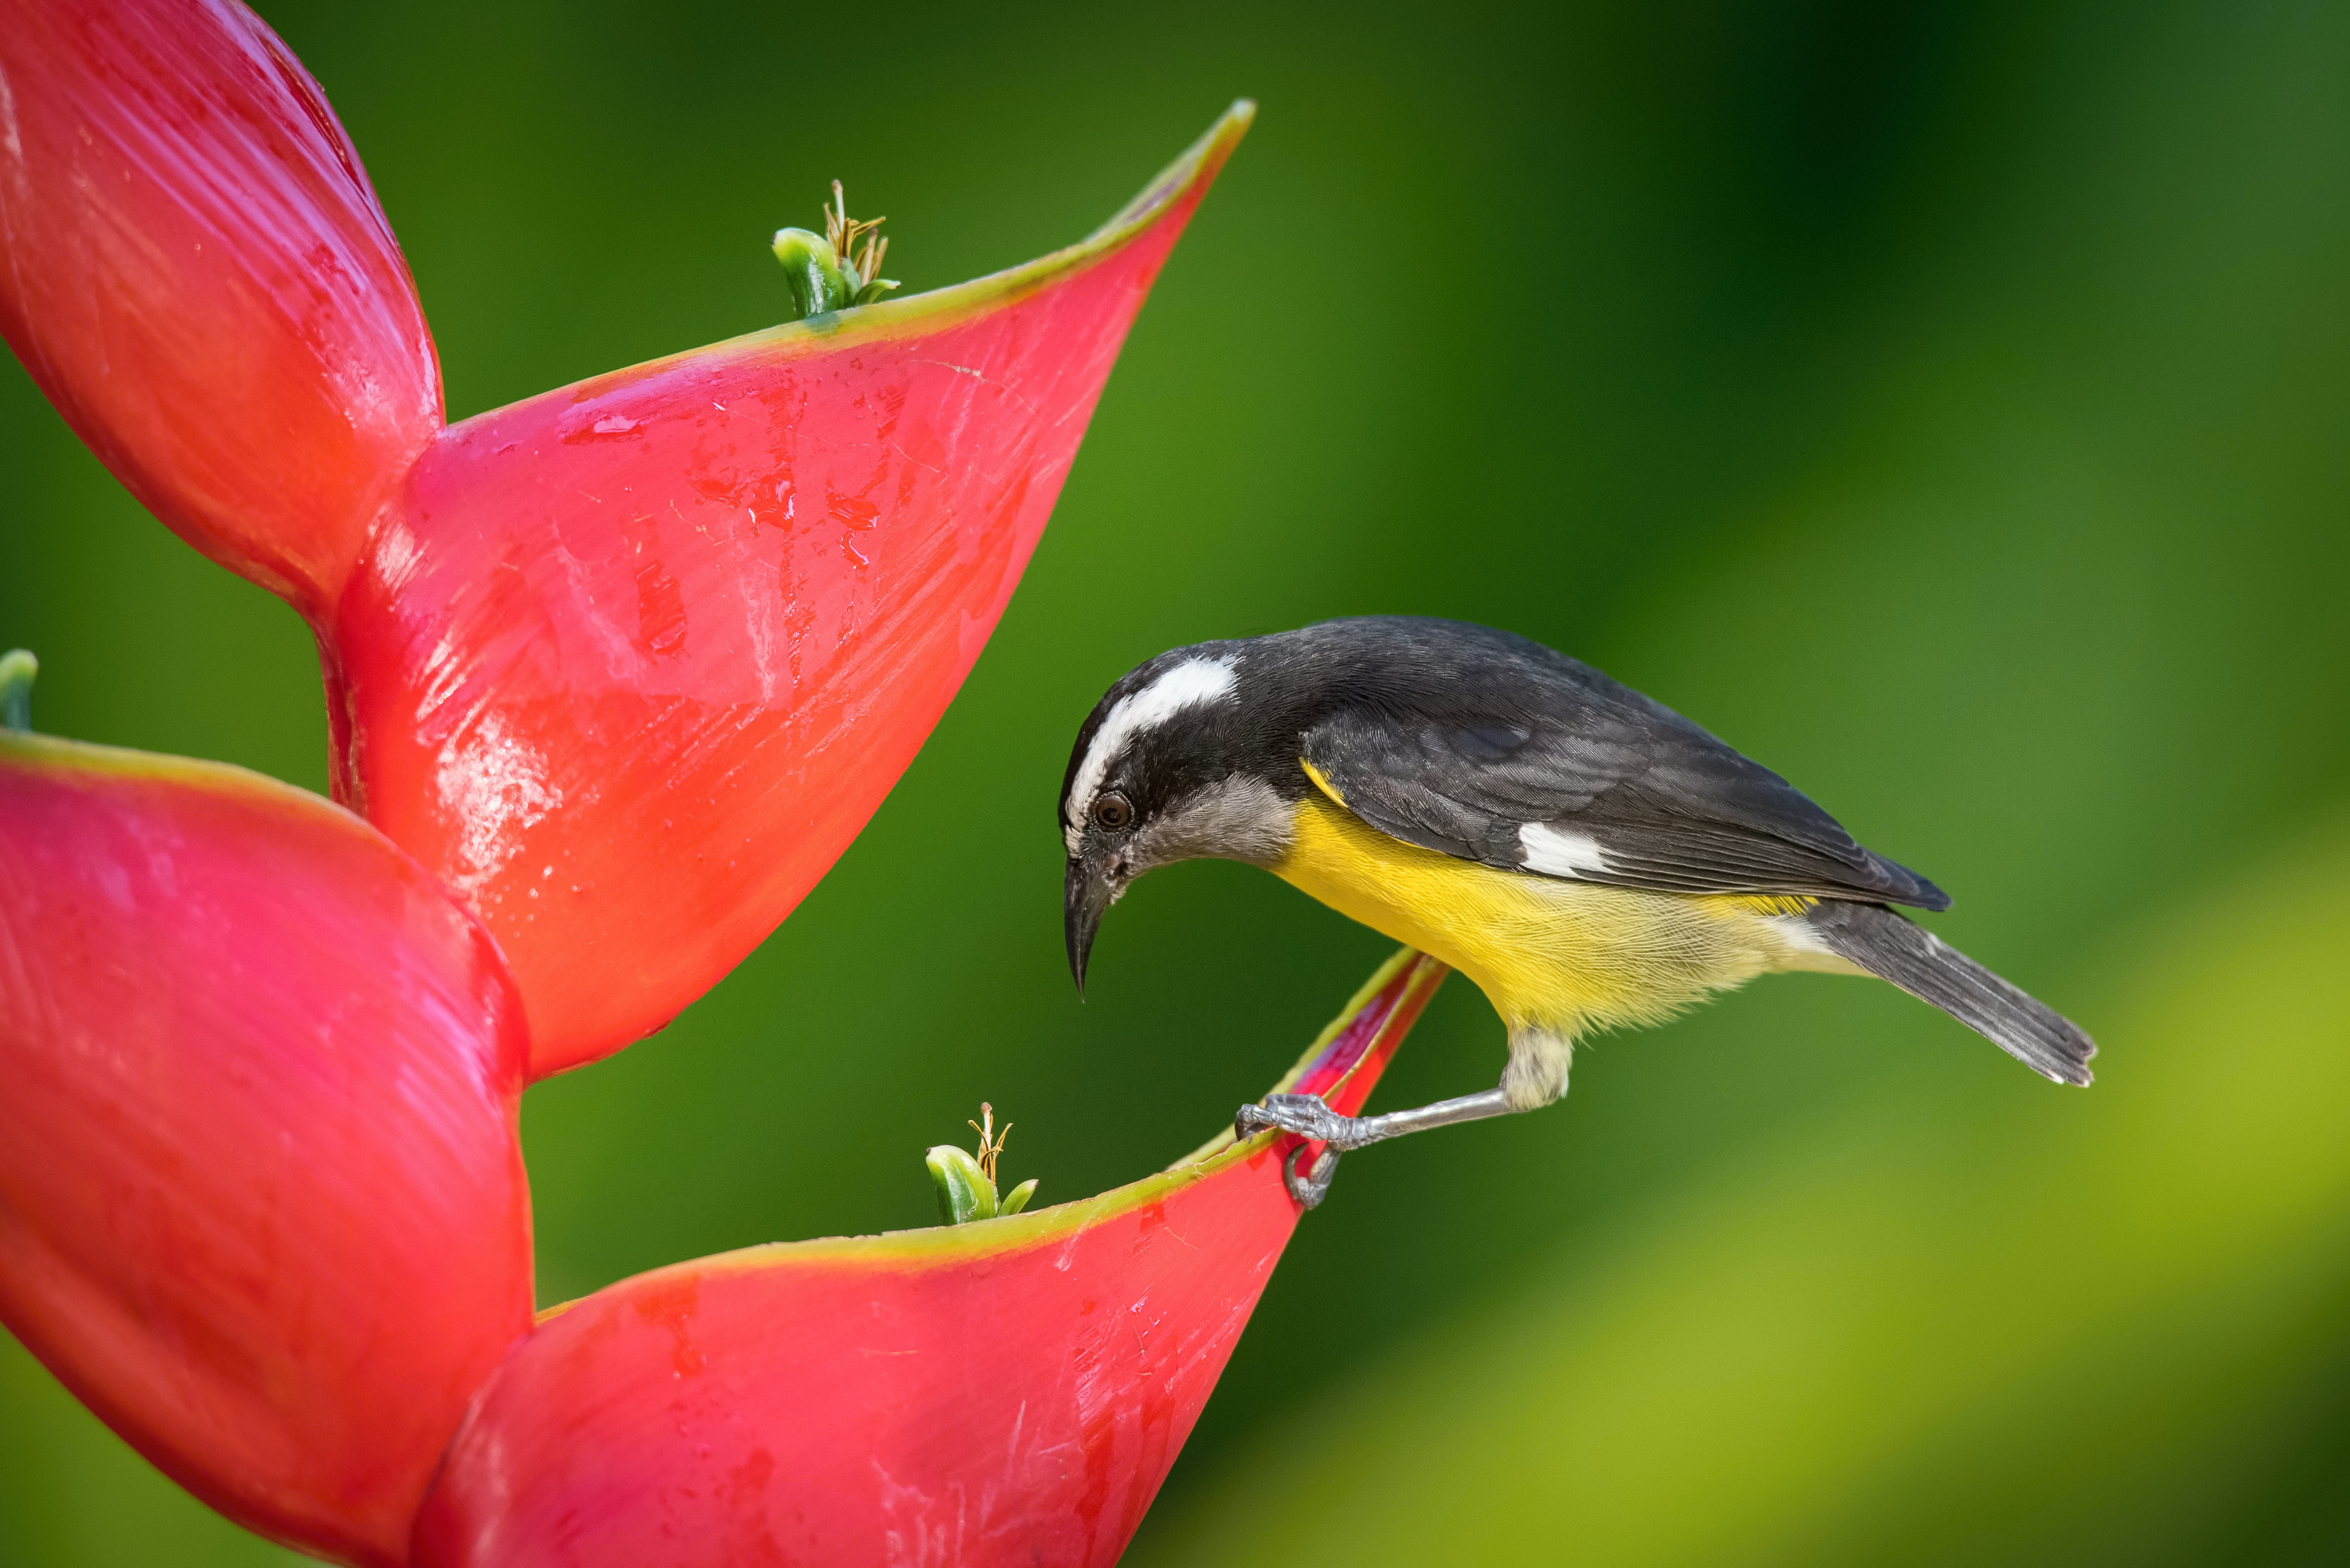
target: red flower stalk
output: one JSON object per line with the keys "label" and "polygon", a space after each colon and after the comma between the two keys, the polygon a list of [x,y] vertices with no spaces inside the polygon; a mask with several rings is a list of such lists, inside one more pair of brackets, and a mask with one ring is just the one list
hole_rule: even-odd
{"label": "red flower stalk", "polygon": [[1170,249],[1250,118],[1240,105],[1109,225],[1073,249],[960,287],[839,311],[579,384],[442,430],[434,357],[403,265],[354,153],[313,81],[255,16],[226,0],[0,0],[0,68],[14,115],[0,143],[0,327],[74,427],[156,513],[213,557],[288,597],[319,633],[335,741],[335,791],[461,891],[503,944],[531,1014],[535,1075],[580,1064],[655,1029],[734,965],[787,914],[868,820],[959,688],[1033,551],[1128,327]]}
{"label": "red flower stalk", "polygon": [[[1123,1552],[1213,1387],[1300,1213],[1280,1176],[1297,1138],[1269,1134],[1236,1148],[1230,1132],[1170,1171],[1085,1202],[950,1229],[761,1247],[652,1272],[556,1311],[511,1352],[456,1441],[417,1530],[419,1568],[885,1562],[1107,1567]],[[1384,967],[1283,1085],[1357,1109],[1446,971],[1409,951]]]}
{"label": "red flower stalk", "polygon": [[229,1517],[272,1537],[360,1563],[404,1563],[411,1519],[466,1403],[531,1317],[530,1215],[515,1120],[527,1053],[519,1002],[493,942],[439,882],[362,822],[321,799],[236,769],[0,732],[0,1317],[74,1392],[159,1467]]}

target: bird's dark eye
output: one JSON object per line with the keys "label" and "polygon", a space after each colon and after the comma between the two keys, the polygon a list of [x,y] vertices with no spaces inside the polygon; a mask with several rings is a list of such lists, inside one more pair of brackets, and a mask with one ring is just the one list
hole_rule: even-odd
{"label": "bird's dark eye", "polygon": [[1104,828],[1119,829],[1128,826],[1133,819],[1132,806],[1123,795],[1114,793],[1105,793],[1097,798],[1092,809],[1092,815],[1096,823]]}

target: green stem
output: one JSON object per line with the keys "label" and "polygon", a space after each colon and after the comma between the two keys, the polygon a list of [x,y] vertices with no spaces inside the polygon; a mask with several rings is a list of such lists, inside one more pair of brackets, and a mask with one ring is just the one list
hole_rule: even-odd
{"label": "green stem", "polygon": [[31,727],[31,693],[38,668],[38,660],[31,651],[18,648],[0,657],[0,729],[19,732],[29,732]]}

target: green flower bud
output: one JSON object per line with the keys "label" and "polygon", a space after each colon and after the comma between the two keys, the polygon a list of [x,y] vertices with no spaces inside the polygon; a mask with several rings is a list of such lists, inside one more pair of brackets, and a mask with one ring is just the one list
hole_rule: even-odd
{"label": "green flower bud", "polygon": [[953,1145],[931,1147],[924,1158],[938,1191],[942,1221],[957,1226],[975,1220],[994,1218],[998,1211],[996,1188],[971,1154]]}
{"label": "green flower bud", "polygon": [[999,1217],[1006,1217],[1018,1213],[1024,1208],[1038,1188],[1040,1179],[1032,1178],[1017,1185],[1002,1199],[997,1210]]}
{"label": "green flower bud", "polygon": [[807,230],[786,227],[776,232],[771,248],[785,268],[796,312],[792,320],[838,310],[855,303],[860,287],[855,273],[846,270],[828,238]]}
{"label": "green flower bud", "polygon": [[29,650],[17,649],[0,656],[0,729],[21,732],[29,731],[31,726],[31,692],[38,667],[38,660]]}

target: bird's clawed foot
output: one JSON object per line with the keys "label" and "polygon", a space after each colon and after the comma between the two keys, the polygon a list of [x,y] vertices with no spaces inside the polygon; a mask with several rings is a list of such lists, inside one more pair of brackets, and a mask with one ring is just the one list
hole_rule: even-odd
{"label": "bird's clawed foot", "polygon": [[1376,1142],[1424,1130],[1511,1114],[1528,1107],[1512,1104],[1507,1091],[1500,1087],[1412,1108],[1367,1116],[1349,1116],[1334,1112],[1319,1096],[1294,1094],[1273,1094],[1259,1104],[1242,1106],[1235,1117],[1235,1135],[1243,1141],[1269,1130],[1284,1130],[1320,1143],[1325,1147],[1310,1170],[1301,1178],[1297,1169],[1303,1148],[1292,1152],[1284,1169],[1292,1196],[1307,1209],[1315,1206],[1326,1193],[1338,1156]]}
{"label": "bird's clawed foot", "polygon": [[1309,1210],[1318,1206],[1329,1190],[1340,1156],[1338,1151],[1326,1147],[1316,1157],[1309,1169],[1301,1174],[1298,1167],[1311,1146],[1301,1142],[1290,1154],[1284,1163],[1284,1185],[1292,1197],[1303,1208]]}
{"label": "bird's clawed foot", "polygon": [[1366,1141],[1354,1137],[1358,1118],[1336,1113],[1316,1095],[1273,1094],[1259,1103],[1242,1106],[1235,1116],[1235,1134],[1243,1140],[1270,1129],[1286,1130],[1329,1145],[1344,1153]]}
{"label": "bird's clawed foot", "polygon": [[1306,1171],[1299,1168],[1307,1146],[1301,1145],[1291,1152],[1284,1165],[1284,1182],[1292,1197],[1305,1209],[1315,1208],[1327,1193],[1340,1155],[1367,1140],[1356,1136],[1359,1119],[1333,1112],[1320,1097],[1312,1095],[1277,1094],[1240,1108],[1235,1117],[1235,1134],[1242,1141],[1268,1130],[1285,1130],[1322,1143],[1325,1147]]}

